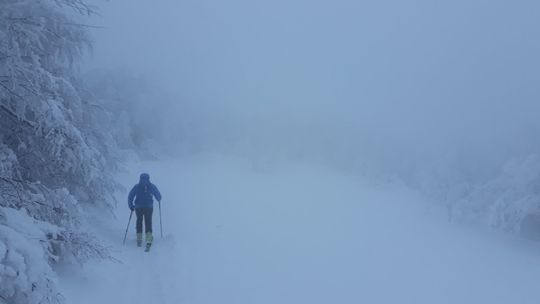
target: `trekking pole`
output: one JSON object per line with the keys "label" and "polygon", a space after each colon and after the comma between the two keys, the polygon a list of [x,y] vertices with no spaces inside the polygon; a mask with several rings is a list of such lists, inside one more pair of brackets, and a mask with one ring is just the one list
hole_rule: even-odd
{"label": "trekking pole", "polygon": [[159,210],[160,222],[160,226],[161,238],[163,238],[162,220],[161,211],[161,201],[157,201],[159,202]]}
{"label": "trekking pole", "polygon": [[127,235],[131,219],[133,214],[133,210],[131,210],[130,216],[128,222],[128,224],[126,228],[125,235],[123,241],[124,246],[125,244]]}

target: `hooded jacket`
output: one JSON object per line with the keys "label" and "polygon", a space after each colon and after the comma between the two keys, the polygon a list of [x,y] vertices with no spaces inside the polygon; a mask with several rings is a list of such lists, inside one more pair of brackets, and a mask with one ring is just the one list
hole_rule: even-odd
{"label": "hooded jacket", "polygon": [[140,179],[139,183],[135,185],[129,193],[128,198],[128,206],[131,208],[153,208],[153,200],[154,196],[158,201],[161,201],[161,195],[158,189],[155,185],[150,182],[150,177],[147,173],[140,174]]}

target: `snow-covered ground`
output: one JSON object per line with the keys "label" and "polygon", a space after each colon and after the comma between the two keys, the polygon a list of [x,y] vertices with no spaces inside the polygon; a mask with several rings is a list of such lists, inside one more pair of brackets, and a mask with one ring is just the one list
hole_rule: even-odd
{"label": "snow-covered ground", "polygon": [[122,178],[127,188],[136,183],[140,172],[149,172],[162,193],[164,239],[159,238],[159,213],[154,214],[155,246],[149,254],[134,245],[134,221],[131,226],[127,244],[122,247],[122,238],[129,213],[124,193],[119,201],[118,220],[112,223],[101,223],[97,233],[105,239],[120,262],[96,262],[87,264],[81,272],[63,275],[61,285],[69,303],[86,304],[105,303],[202,303],[206,304],[227,303],[281,303],[412,303],[416,304],[451,303],[540,303],[540,249],[537,245],[444,222],[444,216],[428,210],[420,195],[399,186],[375,184],[354,176],[345,176],[329,169],[298,165],[254,166],[246,161],[216,156],[179,161],[149,162],[135,166]]}

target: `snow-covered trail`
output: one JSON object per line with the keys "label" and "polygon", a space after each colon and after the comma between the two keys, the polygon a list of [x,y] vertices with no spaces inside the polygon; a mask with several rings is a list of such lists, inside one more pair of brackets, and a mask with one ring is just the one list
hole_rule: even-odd
{"label": "snow-covered trail", "polygon": [[297,166],[281,166],[265,170],[256,170],[247,162],[216,157],[193,160],[146,163],[136,167],[126,180],[127,187],[135,183],[139,172],[148,171],[163,194],[163,221],[165,238],[160,240],[158,213],[154,215],[155,245],[152,252],[145,253],[134,245],[134,223],[132,223],[127,246],[120,245],[129,213],[124,198],[120,201],[118,221],[103,228],[102,235],[111,244],[114,254],[122,263],[102,262],[87,265],[81,274],[67,276],[62,280],[67,300],[71,303],[145,303],[239,303],[372,303],[506,303],[540,303],[540,253],[535,245],[446,223],[435,214],[426,214],[426,207],[415,193],[396,186],[378,186],[351,176],[342,176],[327,169]]}

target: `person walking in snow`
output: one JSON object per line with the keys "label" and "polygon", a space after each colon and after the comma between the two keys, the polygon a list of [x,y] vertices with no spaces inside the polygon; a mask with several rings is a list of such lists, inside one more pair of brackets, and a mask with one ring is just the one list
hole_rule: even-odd
{"label": "person walking in snow", "polygon": [[157,187],[150,182],[150,176],[146,173],[141,173],[139,183],[135,185],[129,193],[128,198],[128,204],[129,208],[132,212],[135,211],[136,215],[137,246],[142,246],[143,237],[142,232],[143,218],[144,220],[145,231],[146,237],[146,248],[148,251],[153,242],[152,227],[153,201],[154,197],[160,202],[162,197]]}

